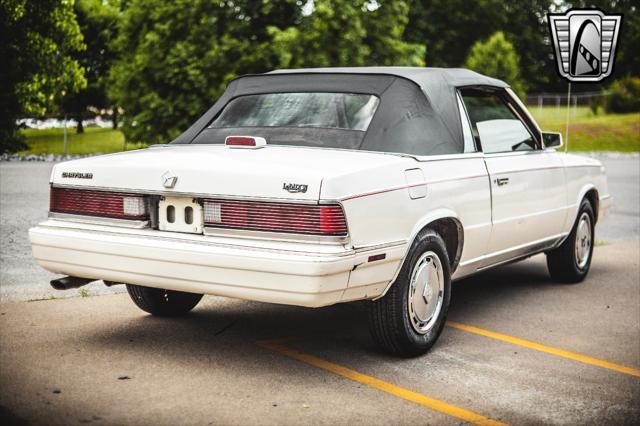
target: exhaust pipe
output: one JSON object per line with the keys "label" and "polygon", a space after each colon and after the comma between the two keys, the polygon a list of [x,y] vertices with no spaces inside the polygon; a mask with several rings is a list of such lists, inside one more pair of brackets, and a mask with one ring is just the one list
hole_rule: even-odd
{"label": "exhaust pipe", "polygon": [[66,290],[81,287],[92,282],[97,280],[93,279],[90,279],[75,277],[68,276],[66,277],[59,278],[50,281],[50,285],[57,290]]}

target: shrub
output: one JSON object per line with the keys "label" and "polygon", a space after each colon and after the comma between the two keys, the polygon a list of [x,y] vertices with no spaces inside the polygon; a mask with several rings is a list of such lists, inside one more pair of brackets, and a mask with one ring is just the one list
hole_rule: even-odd
{"label": "shrub", "polygon": [[507,40],[503,32],[499,31],[491,35],[486,41],[477,41],[472,47],[466,61],[465,66],[470,69],[489,76],[503,80],[512,87],[515,92],[522,98],[525,94],[525,85],[521,78],[519,61],[520,63],[520,59],[512,43]]}
{"label": "shrub", "polygon": [[605,111],[612,113],[619,113],[636,112],[640,111],[640,78],[628,76],[614,82],[610,85],[610,94],[607,98],[605,104]]}

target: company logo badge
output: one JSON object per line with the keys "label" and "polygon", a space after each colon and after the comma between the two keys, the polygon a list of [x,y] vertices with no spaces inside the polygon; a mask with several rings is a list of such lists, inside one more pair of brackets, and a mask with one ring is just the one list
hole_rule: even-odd
{"label": "company logo badge", "polygon": [[178,176],[174,175],[172,172],[168,170],[162,176],[162,183],[164,187],[169,189],[174,188],[177,182],[178,178]]}
{"label": "company logo badge", "polygon": [[303,184],[285,183],[283,185],[283,189],[291,193],[306,193],[308,188],[308,185]]}
{"label": "company logo badge", "polygon": [[86,179],[90,179],[94,178],[92,173],[72,172],[62,172],[62,178],[69,178]]}
{"label": "company logo badge", "polygon": [[598,9],[573,9],[564,14],[548,14],[548,20],[553,41],[557,66],[560,75],[572,82],[595,82],[600,81],[610,76],[613,70],[615,52],[622,19],[622,14],[615,14],[607,15]]}

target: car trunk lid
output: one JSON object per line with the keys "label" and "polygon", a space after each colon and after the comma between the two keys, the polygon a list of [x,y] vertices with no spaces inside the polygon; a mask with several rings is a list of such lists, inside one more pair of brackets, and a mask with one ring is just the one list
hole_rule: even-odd
{"label": "car trunk lid", "polygon": [[162,145],[140,150],[69,161],[55,165],[50,182],[57,186],[71,186],[120,191],[202,196],[216,196],[261,199],[304,200],[319,200],[323,178],[351,174],[355,171],[378,167],[400,161],[400,157],[391,155],[342,150],[279,146],[268,146],[261,149],[234,149],[219,145]]}

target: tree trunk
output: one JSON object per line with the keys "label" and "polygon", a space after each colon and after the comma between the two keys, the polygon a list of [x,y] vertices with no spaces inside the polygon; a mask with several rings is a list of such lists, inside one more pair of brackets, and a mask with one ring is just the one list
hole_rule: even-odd
{"label": "tree trunk", "polygon": [[118,126],[118,107],[114,105],[113,110],[112,117],[112,121],[113,129],[116,130]]}
{"label": "tree trunk", "polygon": [[77,128],[76,126],[77,132],[77,134],[81,134],[85,132],[84,131],[82,116],[78,116],[77,118],[76,116],[77,124]]}

